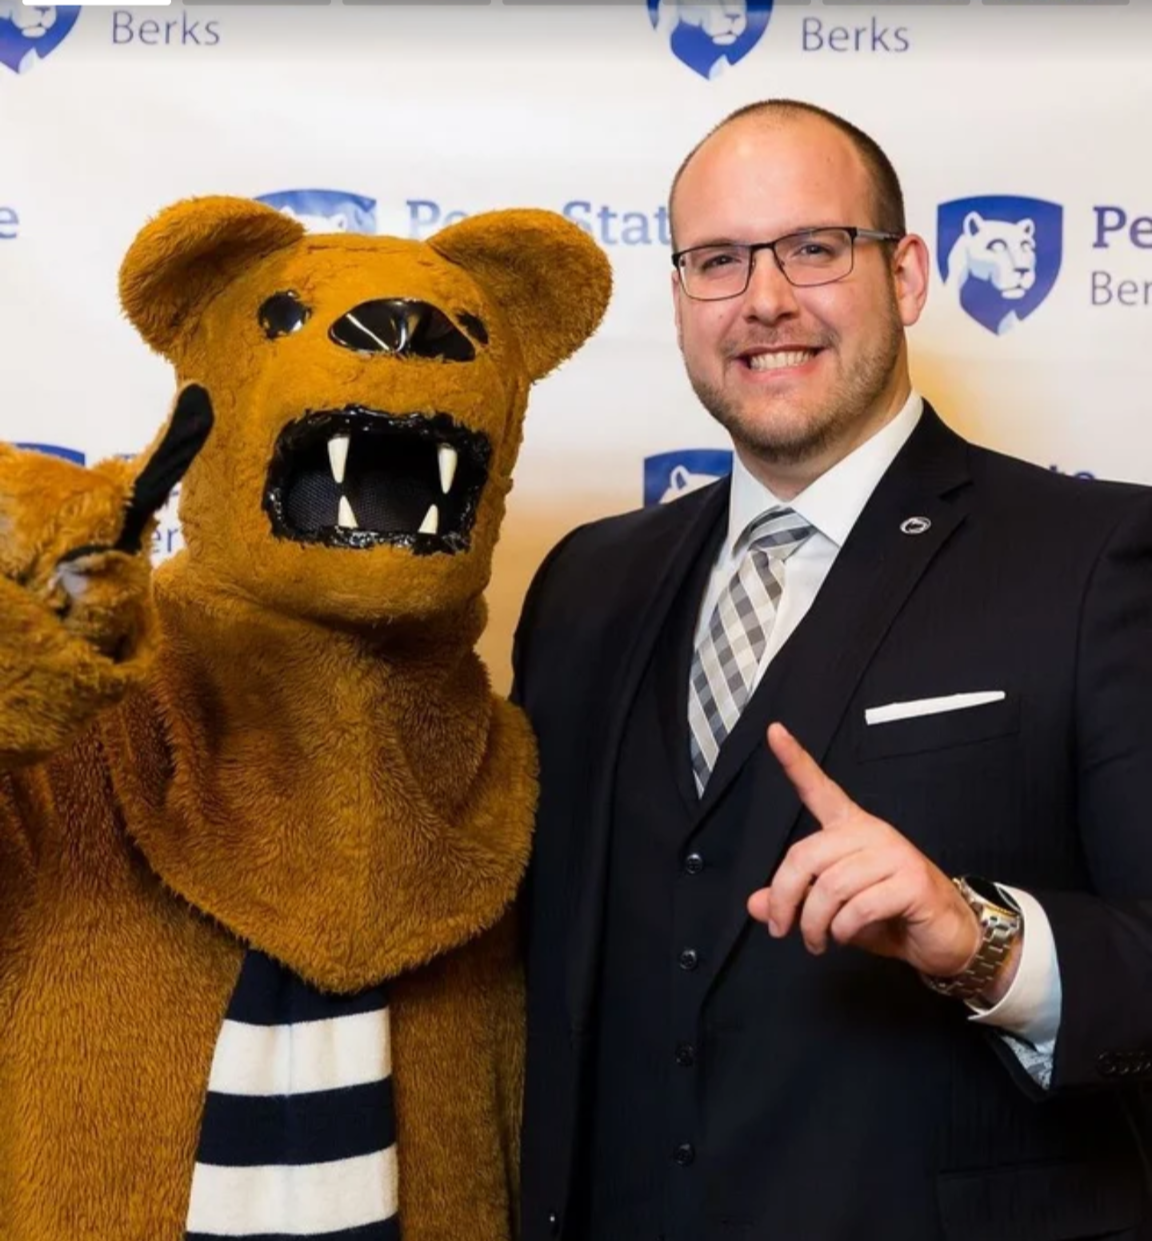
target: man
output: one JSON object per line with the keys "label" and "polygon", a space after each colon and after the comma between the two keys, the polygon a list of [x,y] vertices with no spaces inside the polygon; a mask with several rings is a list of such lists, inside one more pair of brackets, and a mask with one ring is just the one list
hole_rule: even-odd
{"label": "man", "polygon": [[527,908],[529,1025],[522,1206],[525,1241],[724,1241],[1056,1241],[1152,1237],[1141,1137],[1152,1058],[1152,493],[1140,487],[1072,481],[965,443],[910,386],[905,332],[925,305],[929,260],[922,239],[906,234],[899,180],[881,150],[854,126],[810,106],[778,101],[737,112],[692,151],[673,183],[674,299],[679,344],[697,396],[733,437],[733,477],[674,502],[579,528],[550,555],[531,588],[517,636],[515,692],[541,739],[542,794]]}

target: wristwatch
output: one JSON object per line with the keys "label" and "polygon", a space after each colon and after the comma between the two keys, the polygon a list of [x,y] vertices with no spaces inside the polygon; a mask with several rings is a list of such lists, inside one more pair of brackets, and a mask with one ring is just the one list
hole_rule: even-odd
{"label": "wristwatch", "polygon": [[995,885],[975,877],[955,877],[952,881],[976,915],[981,928],[981,941],[975,954],[961,974],[950,977],[921,976],[931,989],[941,994],[964,1000],[974,1000],[988,991],[1007,960],[1013,946],[1022,932],[1023,922],[1021,913],[1008,907]]}

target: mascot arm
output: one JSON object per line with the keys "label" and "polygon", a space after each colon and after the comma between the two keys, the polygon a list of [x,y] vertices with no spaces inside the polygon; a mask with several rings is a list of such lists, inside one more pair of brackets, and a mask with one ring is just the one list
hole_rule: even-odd
{"label": "mascot arm", "polygon": [[511,1241],[518,1241],[522,1234],[522,1222],[519,1217],[521,1134],[521,1122],[524,1098],[526,1047],[526,1021],[523,967],[518,955],[517,917],[514,913],[505,918],[495,935],[507,945],[503,974],[493,984],[490,994],[495,1005],[494,1024],[501,1053],[497,1060],[497,1097],[501,1147],[508,1177],[509,1227]]}
{"label": "mascot arm", "polygon": [[187,387],[157,445],[135,462],[109,461],[87,470],[52,456],[0,446],[0,772],[28,766],[61,749],[101,711],[117,703],[143,676],[155,639],[155,616],[151,605],[149,545],[155,515],[204,442],[211,427],[211,408],[203,388]]}

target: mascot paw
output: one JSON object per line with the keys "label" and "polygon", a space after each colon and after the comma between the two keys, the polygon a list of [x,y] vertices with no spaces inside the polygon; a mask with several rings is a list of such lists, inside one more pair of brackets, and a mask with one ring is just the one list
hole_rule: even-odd
{"label": "mascot paw", "polygon": [[128,658],[143,644],[150,610],[150,560],[143,550],[158,512],[205,442],[212,425],[212,408],[205,389],[192,384],[181,391],[172,416],[156,446],[135,462],[110,461],[87,469],[48,455],[0,448],[0,574],[28,594],[70,634],[116,662]]}
{"label": "mascot paw", "polygon": [[143,550],[158,511],[201,447],[211,427],[211,408],[203,389],[185,389],[157,447],[135,462],[109,461],[87,469],[48,455],[0,447],[0,771],[37,762],[63,747],[101,711],[117,703],[147,672],[155,627],[149,556]]}

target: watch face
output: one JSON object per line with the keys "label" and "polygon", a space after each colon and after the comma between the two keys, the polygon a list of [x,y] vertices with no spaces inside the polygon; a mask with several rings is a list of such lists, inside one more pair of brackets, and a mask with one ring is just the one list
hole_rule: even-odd
{"label": "watch face", "polygon": [[964,880],[974,893],[986,903],[1004,911],[1011,915],[1017,912],[1014,908],[1012,902],[1002,894],[995,884],[978,876],[963,876]]}

